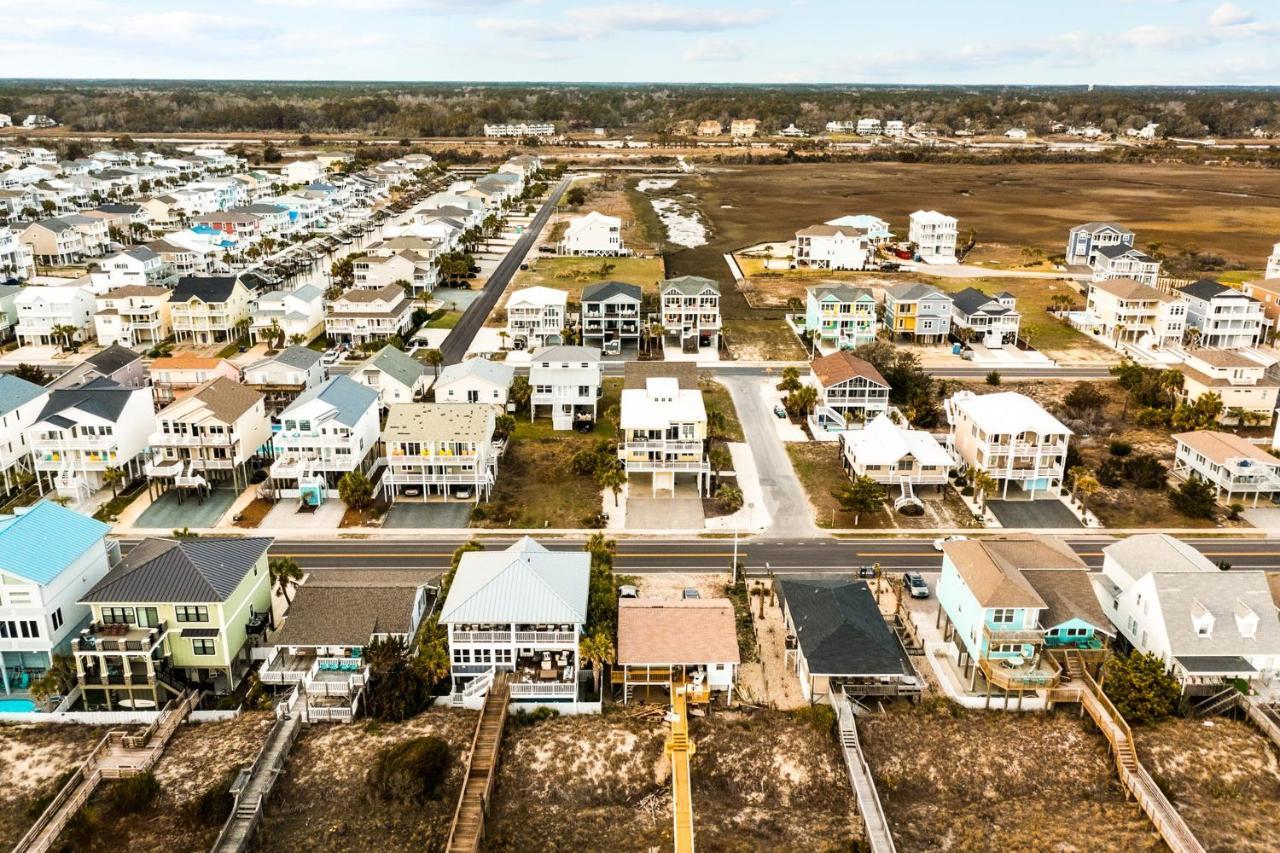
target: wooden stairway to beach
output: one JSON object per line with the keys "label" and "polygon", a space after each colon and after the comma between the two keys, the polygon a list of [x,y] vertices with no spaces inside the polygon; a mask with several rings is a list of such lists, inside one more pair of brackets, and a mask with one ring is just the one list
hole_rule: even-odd
{"label": "wooden stairway to beach", "polygon": [[496,674],[486,694],[485,702],[474,735],[464,783],[456,809],[446,850],[473,853],[478,850],[484,831],[484,823],[495,778],[502,738],[510,700],[509,673],[501,672]]}
{"label": "wooden stairway to beach", "polygon": [[838,734],[850,781],[854,792],[870,850],[874,853],[895,853],[896,848],[889,829],[872,775],[863,755],[857,733],[855,719],[850,701],[842,690],[836,689],[829,694],[830,701],[837,713]]}

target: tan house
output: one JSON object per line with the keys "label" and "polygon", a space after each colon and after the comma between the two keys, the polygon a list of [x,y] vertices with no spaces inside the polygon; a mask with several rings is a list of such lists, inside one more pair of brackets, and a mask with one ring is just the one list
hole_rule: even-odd
{"label": "tan house", "polygon": [[1271,323],[1274,330],[1280,322],[1280,278],[1268,278],[1259,280],[1243,282],[1242,291],[1262,304],[1264,314]]}
{"label": "tan house", "polygon": [[716,120],[705,120],[698,123],[697,128],[697,136],[720,136],[723,132],[723,128],[720,122]]}
{"label": "tan house", "polygon": [[1218,497],[1229,504],[1238,498],[1247,499],[1251,494],[1256,507],[1259,495],[1274,495],[1280,492],[1280,460],[1272,456],[1260,447],[1235,434],[1215,431],[1198,431],[1174,434],[1175,452],[1173,474],[1182,479],[1200,479],[1212,485]]}
{"label": "tan house", "polygon": [[357,344],[372,340],[380,340],[406,332],[410,326],[414,304],[399,284],[390,284],[378,289],[353,288],[328,305],[325,321],[325,330],[330,341]]}
{"label": "tan house", "polygon": [[147,370],[157,406],[163,406],[190,393],[196,388],[213,379],[223,377],[238,382],[240,378],[240,370],[225,359],[215,357],[174,356],[155,359]]}
{"label": "tan house", "polygon": [[1189,403],[1193,403],[1206,393],[1216,393],[1221,397],[1223,405],[1222,421],[1239,421],[1242,413],[1265,424],[1270,424],[1280,396],[1280,383],[1269,374],[1269,366],[1239,350],[1204,349],[1189,350],[1177,369],[1183,376],[1182,398]]}
{"label": "tan house", "polygon": [[263,395],[226,377],[218,377],[205,383],[164,408],[157,416],[158,430],[151,436],[152,457],[146,469],[149,478],[176,486],[203,489],[213,488],[213,482],[228,481],[238,491],[249,486],[249,462],[271,438],[271,422],[266,412]]}
{"label": "tan house", "polygon": [[240,280],[233,276],[190,276],[179,279],[170,297],[170,306],[174,335],[179,342],[188,341],[197,344],[229,343],[239,337],[249,326],[252,297],[250,292]]}
{"label": "tan house", "polygon": [[712,692],[724,693],[728,703],[732,704],[733,686],[740,661],[733,607],[728,599],[625,599],[619,599],[617,663],[612,672],[612,684],[621,686],[623,703],[628,702],[637,691],[659,690],[670,691],[674,685],[689,684],[694,694],[709,697]]}
{"label": "tan house", "polygon": [[169,299],[172,292],[169,288],[153,285],[129,285],[116,288],[97,298],[94,318],[97,340],[101,346],[152,347],[172,336],[173,332]]}

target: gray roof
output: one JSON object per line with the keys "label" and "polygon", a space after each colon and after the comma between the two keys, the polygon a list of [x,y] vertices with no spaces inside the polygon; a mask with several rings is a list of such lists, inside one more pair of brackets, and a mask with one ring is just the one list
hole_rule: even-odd
{"label": "gray roof", "polygon": [[618,296],[623,296],[634,300],[638,302],[642,300],[642,291],[640,286],[617,281],[602,281],[584,287],[581,296],[581,303],[603,301]]}
{"label": "gray roof", "polygon": [[1103,553],[1122,568],[1132,582],[1151,572],[1199,572],[1216,571],[1216,566],[1193,547],[1167,534],[1151,533],[1127,537],[1103,547]]}
{"label": "gray roof", "polygon": [[0,415],[5,415],[34,400],[47,393],[46,389],[29,381],[10,375],[0,375]]}
{"label": "gray roof", "polygon": [[193,298],[209,303],[218,303],[225,302],[233,292],[237,280],[235,276],[190,276],[179,279],[170,297],[170,302],[179,303],[186,302]]}
{"label": "gray roof", "polygon": [[498,362],[485,358],[473,358],[443,367],[435,384],[436,389],[469,377],[475,377],[508,389],[512,383],[514,375],[514,366],[505,362]]}
{"label": "gray roof", "polygon": [[932,285],[921,283],[906,283],[887,287],[885,291],[893,296],[894,300],[907,301],[912,301],[924,298],[943,298],[948,299],[952,298]]}
{"label": "gray roof", "polygon": [[415,583],[381,582],[376,579],[367,579],[361,584],[331,583],[326,573],[312,573],[303,584],[297,587],[281,628],[271,641],[276,646],[366,646],[375,634],[407,634],[410,629],[418,585],[427,583],[428,578],[420,575]]}
{"label": "gray roof", "polygon": [[1207,301],[1219,296],[1225,296],[1231,298],[1238,298],[1256,301],[1242,292],[1212,279],[1202,279],[1184,287],[1178,288],[1179,292],[1192,297]]}
{"label": "gray roof", "polygon": [[[1166,573],[1161,571],[1154,574],[1156,596],[1163,615],[1171,653],[1176,656],[1280,655],[1280,621],[1263,571],[1221,571],[1214,567],[1211,571]],[[1242,607],[1256,614],[1258,621],[1255,637],[1246,637],[1241,634],[1237,620]],[[1192,619],[1193,613],[1206,611],[1213,616],[1213,627],[1208,636],[1197,635]]]}
{"label": "gray roof", "polygon": [[1147,261],[1153,261],[1154,259],[1137,249],[1129,245],[1122,243],[1100,246],[1096,248],[1097,253],[1107,257],[1113,259],[1129,254],[1135,254]]}
{"label": "gray roof", "polygon": [[110,375],[122,368],[133,363],[142,357],[133,350],[117,344],[113,345],[87,358],[86,363],[90,364],[97,370],[106,375]]}
{"label": "gray roof", "polygon": [[810,288],[819,300],[830,294],[842,302],[852,302],[860,300],[867,300],[874,301],[874,296],[870,289],[857,287],[842,283],[830,284],[817,285]]}
{"label": "gray roof", "polygon": [[900,642],[885,620],[866,582],[824,577],[784,577],[777,581],[779,593],[788,608],[809,672],[814,675],[857,676],[914,676],[914,671]]}
{"label": "gray roof", "polygon": [[309,369],[323,357],[322,353],[304,346],[290,346],[273,356],[264,358],[248,366],[245,372],[269,364],[278,363],[299,369]]}
{"label": "gray roof", "polygon": [[271,545],[270,538],[201,538],[197,539],[145,539],[131,550],[129,554],[80,600],[86,603],[158,603],[219,602],[227,600]]}
{"label": "gray roof", "polygon": [[584,552],[552,552],[529,537],[525,537],[499,552],[475,551],[463,555],[440,615],[440,623],[499,623],[580,624],[586,621],[590,565],[590,556]]}
{"label": "gray roof", "polygon": [[1070,232],[1087,231],[1092,234],[1104,229],[1112,229],[1122,234],[1134,234],[1131,230],[1115,223],[1099,221],[1094,221],[1081,224],[1070,229]]}
{"label": "gray roof", "polygon": [[953,305],[967,317],[981,310],[984,313],[995,315],[1008,313],[1009,309],[999,305],[994,297],[988,295],[974,288],[969,287],[952,295]]}
{"label": "gray roof", "polygon": [[387,345],[371,358],[367,366],[376,368],[387,374],[403,385],[412,388],[417,381],[427,372],[427,367],[423,364],[394,346]]}
{"label": "gray roof", "polygon": [[698,295],[708,288],[719,294],[720,290],[718,283],[711,279],[699,276],[691,276],[687,275],[663,281],[661,285],[661,292],[676,291],[687,296],[693,296]]}
{"label": "gray roof", "polygon": [[600,352],[597,348],[572,345],[555,345],[541,348],[531,354],[531,362],[579,362],[584,361],[597,362],[601,359]]}
{"label": "gray roof", "polygon": [[115,423],[134,392],[141,390],[126,388],[105,378],[98,378],[79,387],[52,391],[47,402],[38,419],[42,421],[59,418],[55,423],[65,422],[70,423],[69,419],[60,417],[60,413],[75,409]]}
{"label": "gray roof", "polygon": [[344,374],[333,377],[318,385],[301,393],[289,407],[284,410],[281,417],[287,417],[289,413],[315,399],[319,399],[334,407],[337,411],[336,418],[339,422],[349,427],[354,426],[368,409],[378,401],[378,391],[359,383]]}

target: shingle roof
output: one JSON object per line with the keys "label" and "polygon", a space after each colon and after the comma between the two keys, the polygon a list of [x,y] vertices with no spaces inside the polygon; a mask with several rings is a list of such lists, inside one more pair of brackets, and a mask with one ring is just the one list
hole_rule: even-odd
{"label": "shingle roof", "polygon": [[647,388],[648,379],[656,378],[669,378],[677,380],[677,387],[681,390],[699,390],[700,388],[696,364],[691,362],[627,361],[624,366],[623,390],[635,389],[642,390]]}
{"label": "shingle roof", "polygon": [[870,301],[874,302],[874,296],[869,289],[857,287],[842,283],[811,286],[809,290],[819,302],[830,294],[841,302]]}
{"label": "shingle roof", "polygon": [[666,293],[670,291],[675,291],[687,296],[695,296],[700,294],[708,288],[719,294],[720,290],[717,282],[706,277],[685,275],[663,281],[661,285],[661,292]]}
{"label": "shingle roof", "polygon": [[76,388],[55,390],[51,392],[49,399],[37,420],[45,420],[72,409],[76,409],[112,422],[116,421],[127,404],[132,394],[142,389],[126,388],[105,378],[99,378]]}
{"label": "shingle roof", "polygon": [[263,400],[262,394],[227,377],[218,377],[201,385],[192,392],[191,397],[201,400],[216,418],[226,424],[232,424],[241,416]]}
{"label": "shingle roof", "polygon": [[828,577],[810,578],[787,576],[777,580],[780,595],[787,605],[796,631],[798,643],[811,675],[860,676],[914,675],[914,671],[897,637],[889,627],[865,581],[851,581]]}
{"label": "shingle roof", "polygon": [[925,298],[945,298],[949,300],[952,298],[934,286],[922,283],[906,283],[888,287],[884,289],[897,301],[915,301]]}
{"label": "shingle roof", "polygon": [[0,415],[6,415],[49,392],[45,388],[18,377],[6,374],[0,374]]}
{"label": "shingle roof", "polygon": [[989,314],[1003,314],[1008,313],[1009,309],[994,303],[996,299],[974,288],[970,287],[951,295],[953,304],[963,315],[968,316],[981,310]]}
{"label": "shingle roof", "polygon": [[1247,440],[1232,433],[1208,430],[1179,433],[1171,436],[1175,441],[1183,444],[1217,464],[1224,464],[1230,459],[1244,459],[1271,466],[1280,466],[1280,460],[1272,456]]}
{"label": "shingle roof", "polygon": [[479,357],[448,365],[442,369],[435,385],[436,390],[469,377],[474,377],[487,381],[504,388],[509,388],[512,383],[514,375],[514,366],[505,362],[497,362],[486,358]]}
{"label": "shingle roof", "polygon": [[578,624],[586,621],[590,558],[585,552],[552,552],[528,537],[524,537],[504,550],[497,552],[476,551],[464,553],[441,612],[440,623],[493,623]]}
{"label": "shingle roof", "polygon": [[1101,290],[1124,300],[1164,301],[1168,298],[1166,294],[1150,286],[1128,278],[1118,278],[1099,282],[1093,282],[1090,286],[1095,290]]}
{"label": "shingle roof", "polygon": [[728,599],[620,599],[618,613],[618,638],[617,661],[619,665],[636,665],[740,663],[734,610]]}
{"label": "shingle roof", "polygon": [[185,602],[219,602],[227,600],[271,545],[270,538],[207,538],[174,540],[153,538],[143,540],[113,569],[80,600],[86,603],[142,602],[166,603]]}
{"label": "shingle roof", "polygon": [[617,281],[601,281],[584,287],[581,296],[581,303],[603,301],[618,296],[624,296],[640,302],[642,298],[642,291],[640,286]]}
{"label": "shingle roof", "polygon": [[334,407],[337,421],[349,427],[354,426],[368,409],[378,401],[378,391],[359,383],[344,375],[337,375],[320,384],[301,393],[282,414],[283,418],[314,399],[319,399]]}
{"label": "shingle roof", "polygon": [[1105,633],[1114,635],[1114,628],[1101,607],[1089,571],[1084,567],[1075,569],[1023,569],[1022,575],[1045,603],[1046,607],[1040,617],[1040,624],[1048,630],[1076,618]]}
{"label": "shingle roof", "polygon": [[1202,279],[1189,285],[1179,288],[1179,292],[1192,297],[1207,301],[1220,296],[1245,299],[1256,301],[1242,292],[1212,279]]}
{"label": "shingle roof", "polygon": [[1118,243],[1107,245],[1099,246],[1094,249],[1097,253],[1111,259],[1115,259],[1129,254],[1133,254],[1146,261],[1153,261],[1154,259],[1134,247],[1124,243]]}
{"label": "shingle roof", "polygon": [[541,361],[558,362],[599,362],[601,357],[598,349],[590,347],[571,345],[555,345],[539,349],[531,354],[531,361],[536,363]]}
{"label": "shingle roof", "polygon": [[334,583],[324,574],[313,573],[296,590],[280,631],[270,640],[277,646],[365,646],[374,634],[408,634],[412,621],[412,612],[418,586],[427,582],[429,578],[419,573],[416,582],[387,582],[365,577],[360,584]]}
{"label": "shingle roof", "polygon": [[411,388],[427,371],[427,367],[423,364],[394,346],[386,345],[369,361],[367,366],[376,368],[389,375],[401,384]]}
{"label": "shingle roof", "polygon": [[113,345],[89,357],[86,362],[105,375],[113,374],[118,370],[139,360],[141,356],[133,350],[117,344]]}
{"label": "shingle roof", "polygon": [[7,571],[41,585],[49,583],[110,531],[109,525],[49,501],[43,501],[21,514],[0,517],[0,570]]}
{"label": "shingle roof", "polygon": [[323,357],[322,353],[304,346],[290,346],[273,356],[265,358],[247,367],[246,371],[252,370],[266,364],[277,363],[300,369],[309,369]]}
{"label": "shingle roof", "polygon": [[944,552],[979,605],[984,608],[1003,607],[1044,609],[1048,606],[1023,573],[1022,569],[1054,569],[1085,570],[1084,564],[1064,543],[1051,537],[1028,534],[994,539],[954,541],[944,544]]}
{"label": "shingle roof", "polygon": [[225,302],[233,292],[237,279],[233,276],[192,276],[179,279],[170,297],[171,302],[186,302],[194,298],[210,303]]}
{"label": "shingle roof", "polygon": [[873,365],[845,350],[813,360],[810,368],[824,389],[856,377],[862,377],[870,381],[875,382],[887,388],[889,384]]}

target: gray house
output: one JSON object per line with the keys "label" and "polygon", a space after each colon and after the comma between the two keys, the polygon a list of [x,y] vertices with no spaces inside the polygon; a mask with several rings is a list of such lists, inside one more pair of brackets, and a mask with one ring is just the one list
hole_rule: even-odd
{"label": "gray house", "polygon": [[597,344],[608,352],[615,347],[619,350],[630,344],[639,345],[641,322],[642,292],[640,286],[616,281],[603,281],[585,287],[582,293],[580,317],[583,343],[588,345]]}

